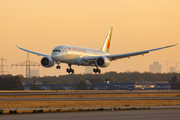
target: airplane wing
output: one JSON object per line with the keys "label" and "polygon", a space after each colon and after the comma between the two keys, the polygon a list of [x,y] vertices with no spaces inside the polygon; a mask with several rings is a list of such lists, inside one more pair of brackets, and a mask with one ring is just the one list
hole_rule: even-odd
{"label": "airplane wing", "polygon": [[22,48],[16,45],[18,48],[22,50],[30,53],[35,54],[39,56],[39,55],[42,56],[51,56],[46,54],[33,51]]}
{"label": "airplane wing", "polygon": [[[153,49],[143,51],[128,53],[124,54],[110,55],[105,55],[105,57],[107,57],[110,61],[118,59],[127,58],[128,57],[129,58],[133,56],[139,55],[143,55],[149,53],[149,52],[158,50],[166,48],[176,46],[174,45],[178,45],[176,44],[172,45],[159,48]],[[92,57],[84,57],[83,60],[88,61],[92,61],[102,56],[94,56]]]}

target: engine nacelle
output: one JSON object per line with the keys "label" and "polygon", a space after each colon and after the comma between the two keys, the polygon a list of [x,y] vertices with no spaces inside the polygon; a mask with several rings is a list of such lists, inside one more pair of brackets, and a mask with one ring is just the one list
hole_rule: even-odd
{"label": "engine nacelle", "polygon": [[95,62],[97,66],[102,67],[106,67],[110,65],[110,62],[108,58],[106,57],[101,57],[97,58]]}
{"label": "engine nacelle", "polygon": [[49,57],[45,57],[41,59],[41,65],[44,67],[50,67],[54,66],[54,61]]}

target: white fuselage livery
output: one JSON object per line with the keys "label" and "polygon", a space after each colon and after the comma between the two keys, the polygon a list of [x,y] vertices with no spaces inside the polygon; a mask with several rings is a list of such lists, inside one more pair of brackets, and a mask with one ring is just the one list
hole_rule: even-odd
{"label": "white fuselage livery", "polygon": [[63,63],[74,64],[74,65],[91,66],[96,66],[92,63],[90,63],[88,62],[83,60],[84,57],[89,57],[100,56],[111,55],[108,53],[100,50],[84,48],[71,46],[61,45],[62,46],[58,46],[54,48],[51,54],[51,58],[55,61],[59,61]]}
{"label": "white fuselage livery", "polygon": [[18,46],[16,46],[20,49],[30,53],[42,56],[44,56],[41,60],[41,65],[44,67],[50,67],[54,66],[54,63],[58,64],[57,69],[60,69],[59,63],[64,63],[68,64],[69,68],[69,69],[67,68],[66,70],[69,74],[70,72],[74,73],[74,71],[71,67],[71,65],[75,65],[90,66],[96,66],[96,70],[94,67],[93,71],[96,73],[100,73],[102,71],[97,67],[105,67],[109,66],[111,61],[124,58],[129,58],[138,55],[143,55],[152,51],[154,51],[170,47],[175,46],[176,44],[159,48],[142,51],[129,53],[112,55],[109,54],[110,42],[111,42],[112,28],[110,28],[108,32],[107,36],[103,45],[101,49],[100,50],[85,48],[71,46],[63,45],[55,47],[52,52],[51,55],[46,54],[29,50],[22,48]]}

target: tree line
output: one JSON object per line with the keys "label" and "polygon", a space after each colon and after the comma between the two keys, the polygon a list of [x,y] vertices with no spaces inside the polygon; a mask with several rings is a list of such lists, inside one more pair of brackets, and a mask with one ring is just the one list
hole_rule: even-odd
{"label": "tree line", "polygon": [[[119,72],[121,73],[113,72],[107,72],[109,73],[101,74],[73,74],[56,76],[52,76],[36,77],[35,79],[38,81],[42,81],[44,85],[45,84],[77,84],[76,89],[84,89],[88,86],[83,82],[86,78],[100,78],[103,80],[112,80],[115,82],[139,82],[143,81],[146,82],[164,81],[168,81],[171,83],[175,81],[177,82],[178,86],[180,86],[180,81],[179,83],[178,78],[180,78],[180,73],[152,73],[146,72],[142,73],[138,72]],[[21,75],[16,76],[8,75],[4,75],[0,76],[0,90],[24,90],[24,87],[21,81],[33,81],[34,79],[35,78],[27,79],[25,78]],[[30,90],[36,90],[41,89],[36,86],[32,84],[30,88],[32,89]],[[85,86],[85,88],[81,88],[84,86]],[[61,89],[63,88],[59,88],[57,89]]]}
{"label": "tree line", "polygon": [[24,86],[21,81],[21,78],[18,76],[0,76],[0,90],[24,90]]}
{"label": "tree line", "polygon": [[[45,84],[75,84],[79,83],[87,78],[101,78],[103,80],[112,80],[116,82],[137,82],[146,81],[150,82],[161,81],[171,81],[172,77],[177,76],[177,78],[180,78],[180,73],[154,73],[146,72],[142,73],[138,72],[119,72],[121,73],[113,72],[107,72],[109,73],[99,74],[77,74],[61,75],[57,77],[58,76],[49,76],[39,77],[35,78],[36,80],[41,81]],[[34,78],[30,79],[26,79],[29,80],[33,80]]]}

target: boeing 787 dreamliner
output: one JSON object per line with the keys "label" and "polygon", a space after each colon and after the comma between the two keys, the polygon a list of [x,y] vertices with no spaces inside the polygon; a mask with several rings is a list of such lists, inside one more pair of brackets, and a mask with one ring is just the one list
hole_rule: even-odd
{"label": "boeing 787 dreamliner", "polygon": [[111,40],[112,30],[114,28],[110,28],[108,32],[107,36],[103,45],[101,49],[100,50],[85,48],[77,47],[73,46],[65,45],[56,46],[52,51],[51,55],[46,54],[29,50],[17,46],[18,48],[27,52],[41,56],[45,56],[41,59],[41,65],[44,67],[50,67],[54,66],[55,63],[59,65],[55,68],[60,69],[59,63],[65,63],[70,67],[65,70],[69,73],[74,73],[74,71],[71,67],[71,65],[75,65],[90,66],[94,66],[93,72],[97,73],[101,73],[101,69],[100,71],[99,67],[108,67],[110,64],[110,62],[116,60],[116,59],[129,58],[133,56],[139,55],[143,55],[152,51],[158,50],[170,47],[177,45],[177,44],[172,45],[148,50],[136,52],[122,54],[110,55],[109,52],[110,44]]}

